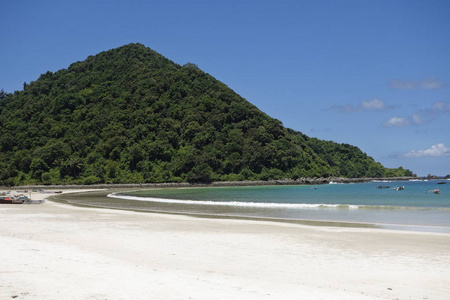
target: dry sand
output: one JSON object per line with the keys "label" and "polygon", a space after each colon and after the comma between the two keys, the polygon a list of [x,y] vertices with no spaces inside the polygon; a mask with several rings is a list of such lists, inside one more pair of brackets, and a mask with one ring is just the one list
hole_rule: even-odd
{"label": "dry sand", "polygon": [[[318,227],[272,222],[205,218],[76,207],[49,201],[43,204],[15,205],[0,205],[0,299],[218,299],[450,299],[450,235],[440,234],[404,232],[374,229]],[[33,199],[49,197],[45,194],[33,194]]]}

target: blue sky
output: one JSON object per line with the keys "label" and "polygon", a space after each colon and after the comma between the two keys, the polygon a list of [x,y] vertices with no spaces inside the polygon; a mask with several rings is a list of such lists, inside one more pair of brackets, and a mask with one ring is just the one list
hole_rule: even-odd
{"label": "blue sky", "polygon": [[20,1],[1,1],[0,38],[0,89],[10,92],[22,89],[23,83],[33,81],[48,70],[54,72],[97,53],[133,42],[140,42],[179,64],[191,62],[227,85],[267,114],[280,120],[285,126],[322,139],[355,145],[387,167],[403,166],[422,176],[429,174],[445,175],[450,173],[450,0],[307,1],[245,1],[148,1],[118,0],[38,1],[24,0]]}

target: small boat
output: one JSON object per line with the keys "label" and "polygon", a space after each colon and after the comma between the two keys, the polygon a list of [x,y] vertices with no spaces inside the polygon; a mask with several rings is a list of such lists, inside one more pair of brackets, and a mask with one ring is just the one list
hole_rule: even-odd
{"label": "small boat", "polygon": [[448,182],[443,181],[441,182],[436,183],[438,184],[446,184]]}
{"label": "small boat", "polygon": [[49,194],[53,194],[54,193],[59,194],[63,192],[61,191],[48,191],[40,190],[40,193]]}
{"label": "small boat", "polygon": [[28,197],[21,195],[15,195],[13,196],[0,196],[0,203],[5,204],[23,204],[27,199],[28,201]]}
{"label": "small boat", "polygon": [[396,187],[390,190],[395,190],[398,191],[403,190],[406,188],[403,186],[398,186],[400,187]]}
{"label": "small boat", "polygon": [[378,185],[377,188],[380,189],[386,188],[390,188],[390,186],[388,186]]}
{"label": "small boat", "polygon": [[5,204],[12,204],[12,198],[8,196],[9,197],[4,196],[0,196],[0,203]]}
{"label": "small boat", "polygon": [[440,190],[438,189],[432,189],[434,190],[430,190],[426,193],[430,192],[435,194],[439,194],[440,192]]}

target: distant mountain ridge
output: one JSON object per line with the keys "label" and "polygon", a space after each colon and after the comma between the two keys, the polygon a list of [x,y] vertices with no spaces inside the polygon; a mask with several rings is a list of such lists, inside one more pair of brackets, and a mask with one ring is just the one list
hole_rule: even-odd
{"label": "distant mountain ridge", "polygon": [[97,54],[54,73],[50,72],[43,74],[35,81],[24,85],[24,90],[2,95],[0,102],[0,184],[11,185],[42,183],[47,184],[141,183],[148,182],[194,182],[260,180],[307,177],[383,177],[412,175],[411,171],[402,169],[387,169],[354,146],[316,139],[284,127],[280,121],[270,117],[222,83],[192,64],[179,65],[141,44],[131,44]]}

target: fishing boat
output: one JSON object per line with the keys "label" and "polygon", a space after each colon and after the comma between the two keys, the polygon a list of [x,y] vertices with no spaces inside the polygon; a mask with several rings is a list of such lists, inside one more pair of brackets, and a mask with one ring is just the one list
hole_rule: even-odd
{"label": "fishing boat", "polygon": [[403,186],[398,186],[400,187],[396,187],[390,190],[395,190],[398,191],[403,190],[406,188]]}
{"label": "fishing boat", "polygon": [[8,196],[0,196],[0,203],[3,204],[22,204],[30,199],[26,196],[22,195],[16,195],[10,196],[6,195]]}
{"label": "fishing boat", "polygon": [[388,186],[378,185],[377,188],[380,189],[386,188],[390,188],[390,186]]}

